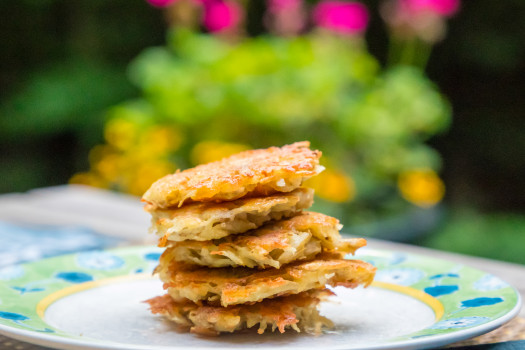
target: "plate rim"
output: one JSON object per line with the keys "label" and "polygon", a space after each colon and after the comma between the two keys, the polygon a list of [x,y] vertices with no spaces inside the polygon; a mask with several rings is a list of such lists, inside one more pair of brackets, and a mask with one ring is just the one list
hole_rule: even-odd
{"label": "plate rim", "polygon": [[[480,325],[443,334],[433,334],[425,337],[396,341],[392,338],[377,343],[361,344],[359,348],[370,350],[403,349],[423,349],[431,347],[437,347],[474,337],[491,331],[508,322],[518,315],[521,309],[523,300],[516,287],[507,283],[516,296],[516,302],[511,310],[500,316]],[[143,350],[148,347],[144,345],[128,344],[91,338],[81,339],[64,335],[41,333],[33,330],[16,328],[0,322],[0,334],[13,339],[45,347],[53,347],[66,350],[75,350],[100,349],[121,350],[125,349],[136,350]],[[360,252],[358,256],[381,255],[389,255],[400,253],[414,257],[419,257],[427,260],[444,261],[448,260],[415,253],[386,249],[368,247]],[[137,254],[147,250],[161,250],[156,247],[148,245],[130,246],[93,250],[97,252],[133,253]],[[56,260],[81,253],[77,252],[43,259],[27,263],[12,265],[13,266],[24,266]],[[196,350],[230,350],[230,347],[191,347]],[[356,349],[343,345],[330,347],[335,350]],[[288,349],[318,349],[318,347],[299,347],[288,345]],[[175,349],[171,346],[155,345],[155,349]],[[489,274],[484,270],[463,265],[473,270]],[[272,346],[258,348],[262,350],[275,350]],[[126,275],[116,275],[117,278]],[[40,301],[47,297],[46,294]],[[111,279],[116,277],[105,277]],[[46,323],[45,319],[40,319]],[[34,311],[37,314],[36,307]],[[57,292],[57,290],[49,294]]]}

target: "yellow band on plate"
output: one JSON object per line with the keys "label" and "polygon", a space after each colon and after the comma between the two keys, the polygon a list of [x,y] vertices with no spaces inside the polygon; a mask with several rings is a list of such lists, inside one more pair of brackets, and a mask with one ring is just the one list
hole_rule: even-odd
{"label": "yellow band on plate", "polygon": [[[59,299],[78,292],[97,287],[119,282],[147,279],[153,277],[149,274],[136,274],[134,275],[128,275],[87,282],[71,286],[57,291],[45,297],[37,304],[36,311],[39,317],[43,320],[46,309],[53,303]],[[444,309],[442,303],[437,299],[422,291],[413,288],[377,281],[372,282],[373,287],[389,290],[412,297],[422,302],[430,307],[434,311],[436,320],[437,321],[441,319],[444,313]]]}
{"label": "yellow band on plate", "polygon": [[44,315],[47,308],[53,303],[59,299],[75,293],[89,289],[106,285],[119,282],[147,279],[148,278],[152,278],[152,274],[142,273],[141,274],[127,275],[86,282],[67,287],[50,294],[44,298],[38,303],[36,307],[36,311],[38,315],[41,319],[44,319]]}
{"label": "yellow band on plate", "polygon": [[393,291],[402,294],[410,296],[424,303],[430,307],[434,312],[436,321],[440,320],[444,314],[444,309],[443,305],[439,300],[428,294],[420,290],[413,288],[394,284],[377,281],[372,282],[372,286]]}

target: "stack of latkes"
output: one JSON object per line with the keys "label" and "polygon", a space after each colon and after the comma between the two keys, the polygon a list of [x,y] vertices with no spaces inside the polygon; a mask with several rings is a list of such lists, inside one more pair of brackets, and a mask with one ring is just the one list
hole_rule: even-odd
{"label": "stack of latkes", "polygon": [[194,333],[210,335],[256,327],[261,335],[268,327],[283,333],[288,326],[299,332],[319,333],[323,327],[332,325],[329,320],[319,315],[317,308],[319,302],[331,294],[326,285],[354,288],[359,285],[368,286],[373,280],[375,268],[369,264],[358,260],[344,260],[344,256],[367,244],[364,239],[342,239],[339,233],[341,226],[337,219],[318,213],[302,211],[313,204],[313,190],[301,186],[304,180],[318,174],[322,169],[318,162],[322,152],[310,150],[308,141],[280,147],[243,152],[218,161],[166,176],[153,184],[143,198],[152,217],[152,231],[160,236],[159,246],[166,248],[156,269],[168,294],[148,300],[153,313],[162,315]]}

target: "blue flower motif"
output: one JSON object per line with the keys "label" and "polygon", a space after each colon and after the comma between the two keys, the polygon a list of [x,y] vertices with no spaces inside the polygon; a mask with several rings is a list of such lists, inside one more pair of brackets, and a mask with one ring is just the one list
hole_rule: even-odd
{"label": "blue flower motif", "polygon": [[480,279],[474,283],[474,288],[481,291],[490,291],[497,290],[508,287],[509,285],[500,279],[492,275],[488,274],[487,274]]}
{"label": "blue flower motif", "polygon": [[21,266],[17,265],[10,265],[12,266],[8,266],[0,268],[0,280],[6,281],[18,278],[23,276],[24,274],[24,270]]}
{"label": "blue flower motif", "polygon": [[405,261],[407,258],[406,254],[398,253],[397,253],[393,255],[392,256],[389,262],[391,266],[392,265],[397,265]]}
{"label": "blue flower motif", "polygon": [[147,260],[153,261],[154,262],[158,262],[160,258],[161,254],[162,253],[152,252],[144,255],[144,259]]}
{"label": "blue flower motif", "polygon": [[459,278],[460,276],[458,274],[454,273],[448,273],[444,274],[440,274],[434,275],[428,278],[431,279],[439,279],[447,277],[455,278]]}
{"label": "blue flower motif", "polygon": [[106,252],[98,251],[90,251],[92,252],[79,253],[77,256],[77,262],[78,266],[89,269],[102,270],[110,270],[117,269],[121,267],[125,264],[124,260],[121,258]]}
{"label": "blue flower motif", "polygon": [[23,321],[31,320],[30,319],[30,318],[21,314],[3,311],[0,311],[0,318],[2,318],[13,322],[18,325],[34,330],[39,332],[48,333],[52,333],[55,331],[54,330],[47,328],[41,329],[33,327],[29,325],[23,323]]}
{"label": "blue flower motif", "polygon": [[429,328],[434,329],[444,329],[459,328],[470,327],[485,323],[491,319],[488,317],[473,316],[469,316],[465,317],[454,318],[446,320],[441,321]]}
{"label": "blue flower motif", "polygon": [[35,329],[36,331],[44,333],[54,333],[55,331],[51,329],[47,328],[43,328],[45,329]]}
{"label": "blue flower motif", "polygon": [[410,338],[412,339],[416,339],[426,337],[433,335],[434,334],[423,334],[421,335],[417,335]]}
{"label": "blue flower motif", "polygon": [[461,302],[461,306],[464,307],[478,307],[492,305],[502,302],[504,300],[500,297],[496,297],[492,298],[488,297],[479,297],[477,298],[466,300]]}
{"label": "blue flower motif", "polygon": [[416,283],[421,280],[424,276],[424,272],[418,269],[412,268],[394,268],[392,269],[385,269],[377,272],[375,279],[376,280],[384,282],[389,283],[406,286],[412,285]]}
{"label": "blue flower motif", "polygon": [[91,281],[94,279],[91,275],[81,272],[60,272],[55,275],[55,277],[71,283],[81,283]]}
{"label": "blue flower motif", "polygon": [[44,291],[46,289],[42,287],[23,287],[13,286],[12,289],[19,291],[21,295],[27,293]]}
{"label": "blue flower motif", "polygon": [[438,297],[443,295],[447,295],[456,292],[460,288],[456,285],[437,285],[439,286],[426,287],[423,291],[434,297]]}
{"label": "blue flower motif", "polygon": [[29,320],[30,318],[26,316],[16,313],[8,312],[4,311],[0,311],[0,318],[1,318],[17,322]]}

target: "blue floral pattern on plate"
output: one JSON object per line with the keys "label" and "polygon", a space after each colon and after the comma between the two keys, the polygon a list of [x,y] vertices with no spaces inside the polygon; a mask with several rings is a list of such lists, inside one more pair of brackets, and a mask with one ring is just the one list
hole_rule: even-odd
{"label": "blue floral pattern on plate", "polygon": [[509,287],[509,285],[500,279],[495,276],[488,274],[479,279],[474,283],[474,287],[476,290],[483,291],[492,291],[502,289],[508,287]]}
{"label": "blue floral pattern on plate", "polygon": [[432,326],[431,329],[442,329],[440,330],[448,329],[461,328],[472,327],[486,322],[491,319],[487,317],[473,316],[467,316],[469,317],[464,317],[452,318],[441,321]]}
{"label": "blue floral pattern on plate", "polygon": [[389,269],[379,270],[376,274],[375,280],[383,282],[395,284],[405,286],[409,286],[414,284],[420,281],[425,276],[424,272],[418,269],[405,267],[398,268],[393,268]]}
{"label": "blue floral pattern on plate", "polygon": [[10,321],[25,328],[28,328],[34,331],[46,333],[52,333],[55,331],[54,330],[47,328],[40,329],[38,328],[33,327],[22,322],[30,320],[30,318],[21,314],[17,313],[10,312],[0,311],[0,318]]}
{"label": "blue floral pattern on plate", "polygon": [[459,290],[459,286],[457,285],[436,285],[438,286],[433,286],[424,288],[424,292],[434,297],[438,297],[449,294],[453,293]]}
{"label": "blue floral pattern on plate", "polygon": [[57,278],[67,282],[76,284],[81,283],[88,282],[93,280],[93,276],[89,274],[81,272],[60,272],[55,275],[56,279]]}
{"label": "blue floral pattern on plate", "polygon": [[467,300],[461,302],[461,307],[469,308],[470,307],[477,307],[493,305],[504,301],[503,298],[499,297],[490,298],[488,297],[480,297],[476,298]]}
{"label": "blue floral pattern on plate", "polygon": [[77,254],[77,266],[87,269],[104,270],[112,270],[120,268],[124,265],[124,260],[119,257],[104,251],[91,251]]}
{"label": "blue floral pattern on plate", "polygon": [[24,274],[24,270],[22,266],[18,265],[10,265],[12,266],[7,266],[0,268],[0,281],[7,281],[18,278],[22,277]]}

